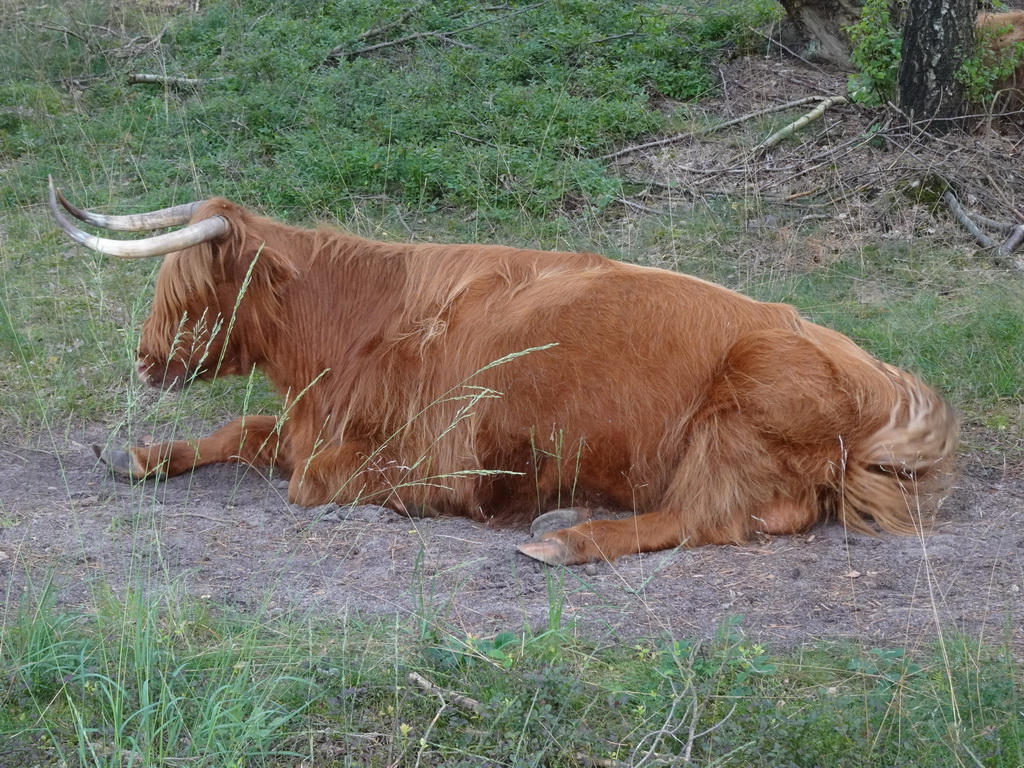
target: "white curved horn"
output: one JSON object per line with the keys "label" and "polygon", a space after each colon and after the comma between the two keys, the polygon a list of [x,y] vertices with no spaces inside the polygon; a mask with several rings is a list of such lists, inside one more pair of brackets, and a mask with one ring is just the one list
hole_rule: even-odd
{"label": "white curved horn", "polygon": [[179,205],[145,213],[125,215],[107,215],[81,209],[69,203],[58,189],[56,195],[60,203],[67,211],[80,220],[91,225],[117,231],[145,231],[187,224],[202,201]]}
{"label": "white curved horn", "polygon": [[116,240],[97,237],[75,227],[62,212],[58,204],[58,194],[51,177],[49,181],[49,200],[51,211],[61,229],[74,241],[97,252],[123,258],[142,258],[165,255],[223,236],[230,229],[227,220],[220,216],[214,216],[186,227],[177,231],[138,240]]}

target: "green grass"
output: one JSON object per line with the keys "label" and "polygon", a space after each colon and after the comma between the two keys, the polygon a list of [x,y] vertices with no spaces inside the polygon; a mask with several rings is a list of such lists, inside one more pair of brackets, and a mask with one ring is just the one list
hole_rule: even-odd
{"label": "green grass", "polygon": [[[1015,277],[979,267],[939,240],[845,242],[825,266],[796,270],[785,265],[805,244],[747,228],[738,212],[758,201],[715,199],[683,211],[627,219],[614,205],[623,181],[595,158],[617,146],[690,121],[686,103],[715,90],[720,57],[754,44],[749,29],[775,11],[767,2],[715,3],[688,8],[605,0],[511,4],[497,11],[455,0],[424,4],[387,35],[360,42],[360,34],[401,16],[412,2],[211,2],[199,14],[159,11],[161,4],[81,3],[11,3],[0,23],[0,429],[14,440],[46,444],[38,435],[92,422],[134,432],[168,424],[183,430],[235,414],[276,409],[261,380],[216,382],[186,400],[156,398],[131,376],[137,333],[148,306],[154,264],[115,262],[69,245],[42,206],[48,173],[83,205],[125,213],[221,193],[293,223],[326,220],[377,238],[489,242],[603,252],[613,257],[688,271],[764,299],[791,302],[812,319],[847,333],[885,360],[920,372],[950,397],[973,427],[968,437],[1011,462],[1020,459],[1019,411],[1024,377],[1024,286]],[[9,598],[0,629],[0,765],[287,765],[666,765],[686,755],[702,766],[1024,765],[1021,672],[1008,642],[947,636],[944,645],[876,648],[821,644],[783,652],[758,646],[727,624],[713,643],[654,637],[607,647],[562,625],[560,583],[551,577],[547,631],[511,626],[493,637],[469,637],[450,629],[428,578],[422,578],[415,617],[394,623],[230,610],[189,594],[188,584],[142,572],[124,595],[90,583],[90,611],[71,613],[46,586]],[[426,36],[370,54],[325,64],[327,51],[466,27],[455,46]],[[197,89],[126,85],[129,70],[217,78]],[[412,671],[435,683],[434,693],[408,682]],[[478,714],[456,704],[455,692],[479,703]],[[0,529],[10,507],[0,499]]]}
{"label": "green grass", "polygon": [[[403,3],[258,2],[215,2],[201,15],[182,14],[169,22],[160,46],[136,51],[131,69],[212,79],[199,90],[124,85],[125,54],[84,42],[95,38],[95,26],[139,25],[138,19],[109,18],[100,4],[70,4],[70,10],[35,11],[47,24],[31,41],[18,40],[18,28],[7,31],[6,63],[16,80],[0,89],[0,104],[21,107],[21,112],[6,111],[5,154],[14,160],[0,197],[15,206],[35,203],[46,173],[68,169],[61,178],[86,192],[84,202],[107,202],[113,189],[122,200],[155,208],[182,194],[222,194],[242,198],[259,189],[261,204],[283,216],[344,212],[353,197],[384,194],[422,210],[438,205],[468,206],[491,215],[543,214],[561,207],[604,207],[618,192],[619,185],[594,158],[618,143],[663,127],[667,116],[650,103],[653,94],[679,99],[696,98],[714,88],[712,65],[726,45],[748,44],[747,25],[765,16],[767,5],[723,3],[700,15],[664,13],[654,4],[591,0],[512,4],[500,10],[458,0],[427,3],[388,36],[392,40],[423,32],[451,32],[462,48],[427,36],[365,55],[327,61],[331,49],[359,50],[387,38],[360,41],[359,35],[401,15]],[[53,82],[86,73],[95,78],[73,99]],[[142,24],[155,34],[161,21]],[[46,113],[44,124],[31,116]]]}
{"label": "green grass", "polygon": [[304,759],[319,765],[551,765],[662,765],[688,755],[698,765],[745,766],[983,765],[1018,766],[1024,758],[1024,725],[1019,718],[1021,673],[1007,651],[959,640],[938,649],[815,647],[780,656],[742,638],[735,620],[722,627],[716,639],[703,643],[668,638],[598,647],[562,628],[537,634],[511,630],[490,639],[418,630],[414,622],[391,625],[232,612],[215,608],[171,585],[157,602],[134,590],[116,600],[98,595],[98,610],[89,616],[57,610],[50,590],[27,594],[9,618],[0,649],[0,737],[7,736],[6,765],[57,764],[101,766],[190,764],[199,766],[298,765]]}

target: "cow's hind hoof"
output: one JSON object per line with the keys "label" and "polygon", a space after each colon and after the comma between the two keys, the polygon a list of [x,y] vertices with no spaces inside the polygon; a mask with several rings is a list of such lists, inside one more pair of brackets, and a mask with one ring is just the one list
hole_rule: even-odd
{"label": "cow's hind hoof", "polygon": [[97,457],[114,477],[124,480],[130,480],[139,479],[142,475],[132,455],[125,451],[101,447],[93,444],[93,450]]}
{"label": "cow's hind hoof", "polygon": [[518,551],[534,559],[549,565],[566,565],[575,564],[574,560],[570,560],[567,547],[564,541],[557,538],[545,538],[539,540],[526,542],[518,546]]}
{"label": "cow's hind hoof", "polygon": [[589,517],[587,510],[576,508],[560,508],[543,513],[533,520],[530,531],[534,538],[540,538],[544,534],[572,527],[583,521]]}

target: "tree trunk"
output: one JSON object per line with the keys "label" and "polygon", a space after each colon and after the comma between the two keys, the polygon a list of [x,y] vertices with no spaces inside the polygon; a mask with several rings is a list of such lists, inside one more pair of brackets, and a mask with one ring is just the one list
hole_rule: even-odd
{"label": "tree trunk", "polygon": [[783,43],[797,54],[808,60],[829,62],[847,70],[853,69],[850,57],[850,40],[845,28],[854,24],[860,19],[862,0],[780,0],[787,14],[783,30]]}
{"label": "tree trunk", "polygon": [[964,114],[965,99],[963,86],[957,81],[955,75],[974,48],[974,27],[977,10],[977,0],[914,0],[909,4],[902,45],[901,62],[898,74],[899,105],[913,119],[930,118],[927,130],[933,133],[944,133],[955,125],[955,119]]}

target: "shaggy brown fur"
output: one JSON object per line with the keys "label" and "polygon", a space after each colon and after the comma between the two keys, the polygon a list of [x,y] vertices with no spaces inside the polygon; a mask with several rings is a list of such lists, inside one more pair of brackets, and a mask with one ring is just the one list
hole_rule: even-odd
{"label": "shaggy brown fur", "polygon": [[157,279],[156,299],[140,342],[140,374],[155,387],[260,368],[285,402],[282,418],[255,416],[233,422],[204,440],[132,449],[135,475],[176,474],[202,464],[234,460],[278,465],[291,472],[289,500],[302,505],[366,500],[407,512],[451,514],[504,524],[521,524],[554,507],[598,505],[636,513],[635,517],[586,523],[523,546],[523,551],[548,562],[574,563],[675,546],[746,541],[754,532],[796,533],[830,516],[857,530],[915,531],[932,512],[953,470],[956,424],[950,408],[915,377],[874,360],[846,337],[801,319],[790,306],[757,302],[711,283],[672,272],[620,263],[592,254],[544,252],[483,245],[383,244],[328,230],[302,230],[261,218],[224,199],[205,202],[195,219],[221,215],[231,224],[228,237],[168,256]]}

